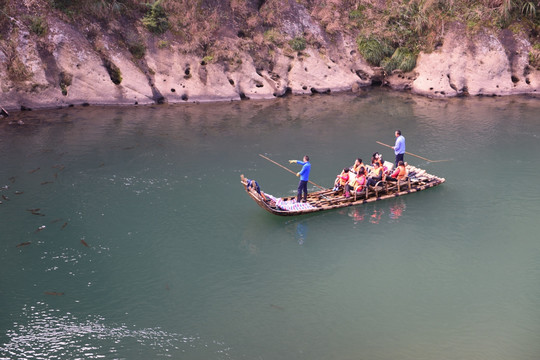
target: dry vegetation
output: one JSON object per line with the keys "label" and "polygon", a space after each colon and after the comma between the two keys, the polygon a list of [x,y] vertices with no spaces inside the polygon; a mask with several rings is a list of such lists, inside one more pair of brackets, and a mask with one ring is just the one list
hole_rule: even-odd
{"label": "dry vegetation", "polygon": [[[130,50],[135,60],[143,58],[146,52],[145,41],[152,39],[160,50],[174,45],[180,51],[198,55],[207,62],[222,62],[232,66],[240,63],[239,53],[246,52],[253,57],[258,67],[272,67],[272,53],[279,49],[292,54],[317,43],[321,47],[320,40],[308,31],[292,35],[281,32],[283,19],[295,13],[290,1],[278,0],[26,0],[0,0],[0,36],[8,68],[16,79],[23,79],[28,75],[10,44],[13,32],[25,25],[36,37],[44,37],[48,32],[47,17],[56,16],[78,27],[94,43],[101,32],[115,35],[119,44]],[[537,48],[540,43],[540,1],[520,0],[321,0],[293,0],[302,5],[325,32],[330,42],[342,33],[357,39],[360,52],[374,66],[382,66],[388,71],[395,69],[409,70],[414,67],[416,57],[420,51],[430,52],[441,44],[446,29],[454,22],[462,22],[471,33],[487,28],[492,29],[508,28],[513,31],[526,33],[534,46],[530,58],[536,67],[540,61]]]}

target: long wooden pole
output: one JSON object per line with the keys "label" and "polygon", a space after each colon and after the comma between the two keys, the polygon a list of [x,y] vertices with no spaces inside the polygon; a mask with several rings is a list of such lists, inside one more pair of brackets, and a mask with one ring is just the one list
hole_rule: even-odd
{"label": "long wooden pole", "polygon": [[[419,158],[428,162],[437,162],[450,161],[448,160],[431,160],[424,157],[407,152],[405,152],[406,154]],[[391,146],[386,144],[379,141],[375,141],[379,144],[390,148],[394,148]]]}
{"label": "long wooden pole", "polygon": [[[265,159],[282,168],[295,175],[296,175],[296,173],[284,166],[265,156],[261,154],[258,155]],[[310,180],[309,179],[309,183],[321,189],[325,190],[327,189],[323,187],[318,185]]]}

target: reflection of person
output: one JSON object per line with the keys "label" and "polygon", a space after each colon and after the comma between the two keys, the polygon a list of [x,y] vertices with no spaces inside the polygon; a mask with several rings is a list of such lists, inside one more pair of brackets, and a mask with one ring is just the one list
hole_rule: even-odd
{"label": "reflection of person", "polygon": [[307,200],[307,185],[309,180],[309,176],[311,165],[309,161],[309,156],[305,155],[303,161],[295,160],[289,160],[290,164],[295,163],[299,164],[303,166],[301,171],[296,174],[300,179],[299,186],[298,184],[297,202],[301,202],[302,193],[304,194],[303,199],[305,203]]}
{"label": "reflection of person", "polygon": [[401,131],[396,129],[395,134],[396,139],[395,146],[391,148],[393,148],[395,153],[395,165],[397,168],[399,161],[404,161],[405,147],[405,138],[401,135]]}
{"label": "reflection of person", "polygon": [[296,231],[298,242],[301,246],[303,244],[307,236],[308,227],[304,224],[299,222],[297,225]]}
{"label": "reflection of person", "polygon": [[355,223],[364,221],[365,215],[365,211],[362,207],[362,210],[359,209],[359,207],[353,207],[349,212],[349,216],[352,217]]}
{"label": "reflection of person", "polygon": [[381,219],[384,212],[383,210],[379,210],[375,209],[373,213],[370,217],[370,223],[377,224],[379,223]]}
{"label": "reflection of person", "polygon": [[399,204],[399,203],[390,207],[390,218],[394,220],[395,220],[399,219],[402,215],[404,210],[405,210],[405,204]]}

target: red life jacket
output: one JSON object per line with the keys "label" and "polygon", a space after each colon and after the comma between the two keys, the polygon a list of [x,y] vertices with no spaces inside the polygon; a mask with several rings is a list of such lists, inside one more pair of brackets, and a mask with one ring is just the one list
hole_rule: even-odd
{"label": "red life jacket", "polygon": [[342,171],[342,172],[338,177],[341,186],[345,186],[349,180],[349,174]]}

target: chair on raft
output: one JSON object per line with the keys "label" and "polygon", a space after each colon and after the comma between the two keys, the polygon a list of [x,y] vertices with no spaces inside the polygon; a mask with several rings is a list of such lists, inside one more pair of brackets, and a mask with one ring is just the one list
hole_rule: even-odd
{"label": "chair on raft", "polygon": [[354,201],[357,201],[357,197],[358,195],[362,195],[365,196],[365,199],[368,199],[368,192],[369,190],[367,185],[365,185],[362,190],[358,191],[357,190],[353,190],[354,194]]}
{"label": "chair on raft", "polygon": [[[367,186],[366,193],[366,199],[368,198],[370,194],[374,194],[377,198],[379,197],[379,193],[388,193],[389,188],[388,186],[388,182],[385,180],[379,180],[375,185]],[[393,170],[394,164],[388,161],[384,161],[383,168],[384,166],[385,172],[387,175],[389,173]]]}
{"label": "chair on raft", "polygon": [[380,180],[374,185],[368,186],[368,191],[375,195],[376,199],[377,198],[379,197],[379,193],[388,193],[388,182],[385,180]]}
{"label": "chair on raft", "polygon": [[387,192],[392,192],[396,189],[396,192],[401,192],[405,186],[406,186],[408,190],[411,190],[411,180],[409,176],[407,175],[404,179],[392,181],[387,181]]}

